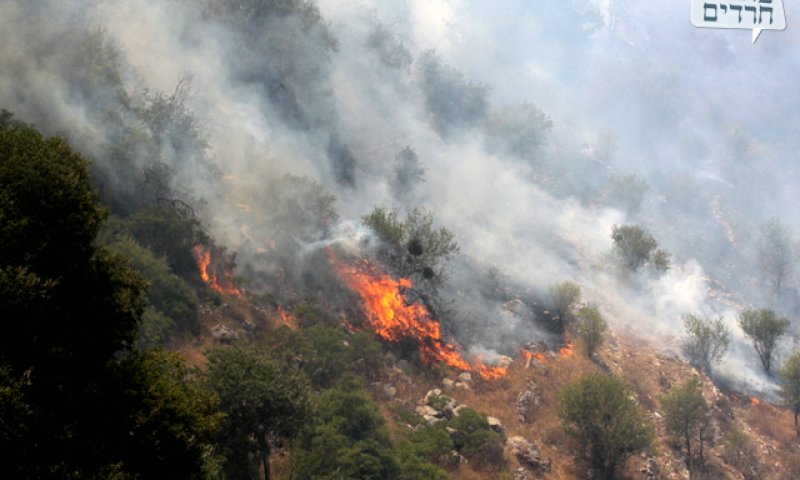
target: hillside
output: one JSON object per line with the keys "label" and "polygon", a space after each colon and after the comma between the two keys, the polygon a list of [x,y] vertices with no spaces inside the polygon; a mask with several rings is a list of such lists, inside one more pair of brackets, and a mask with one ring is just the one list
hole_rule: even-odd
{"label": "hillside", "polygon": [[[761,478],[791,480],[799,468],[800,445],[790,409],[742,391],[720,389],[714,381],[663,346],[654,345],[631,332],[614,332],[591,361],[580,348],[537,345],[531,347],[534,356],[519,355],[510,365],[506,375],[496,379],[483,379],[477,374],[459,375],[459,371],[446,368],[432,368],[398,358],[388,343],[383,350],[386,364],[367,386],[371,396],[380,403],[381,413],[394,434],[415,428],[408,423],[409,415],[425,403],[426,394],[436,389],[457,402],[500,420],[506,440],[520,435],[538,447],[544,467],[540,469],[519,460],[511,443],[506,441],[502,461],[497,464],[450,464],[446,469],[449,478],[467,479],[524,478],[559,478],[570,479],[593,478],[591,471],[577,455],[578,447],[564,432],[562,423],[556,414],[559,391],[588,372],[603,372],[623,378],[655,427],[656,440],[651,452],[633,456],[621,471],[619,479],[690,479],[680,441],[665,428],[660,400],[674,386],[693,376],[701,380],[703,395],[711,407],[711,426],[706,436],[704,468],[700,478],[717,479]],[[265,329],[259,336],[265,336],[282,327],[297,329],[296,322],[285,322],[288,316],[275,309],[228,297],[222,305],[204,305],[202,317],[204,333],[198,338],[177,347],[189,363],[204,367],[203,350],[228,339],[213,338],[212,331],[222,325],[246,338],[253,329]],[[272,461],[277,473],[287,468],[292,449],[287,449]],[[732,430],[739,430],[743,435],[732,437]]]}
{"label": "hillside", "polygon": [[[675,0],[505,0],[494,2],[465,0],[0,0],[0,443],[0,479],[358,480],[703,478],[800,479],[800,218],[798,190],[800,29],[748,32],[694,27]],[[760,8],[800,25],[800,13],[779,2]]]}

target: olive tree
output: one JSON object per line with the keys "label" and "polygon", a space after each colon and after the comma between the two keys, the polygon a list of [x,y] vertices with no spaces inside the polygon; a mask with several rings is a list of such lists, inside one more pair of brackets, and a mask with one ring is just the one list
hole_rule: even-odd
{"label": "olive tree", "polygon": [[568,281],[564,281],[553,285],[549,288],[550,301],[559,322],[562,327],[566,324],[572,309],[580,300],[581,289],[579,285],[573,282]]}
{"label": "olive tree", "polygon": [[794,414],[794,421],[796,428],[798,425],[798,415],[800,415],[800,352],[794,352],[780,368],[779,373],[782,382],[779,393],[787,407],[791,408]]}
{"label": "olive tree", "polygon": [[578,441],[584,454],[588,452],[591,462],[605,478],[612,478],[618,466],[631,454],[648,449],[652,443],[653,435],[652,428],[645,423],[644,416],[631,395],[628,388],[618,378],[599,373],[589,373],[567,387],[559,394],[558,415],[562,420],[566,433]]}
{"label": "olive tree", "polygon": [[692,446],[696,439],[699,443],[699,455],[702,463],[703,459],[703,435],[709,424],[709,408],[700,388],[698,379],[692,378],[675,388],[667,395],[661,399],[662,406],[667,428],[671,433],[682,439],[686,450],[687,458],[687,468],[691,468],[693,459],[692,454]]}
{"label": "olive tree", "polygon": [[777,219],[771,219],[761,227],[757,250],[759,262],[772,285],[774,292],[779,295],[786,280],[791,274],[794,267],[795,255],[791,237],[781,222]]}
{"label": "olive tree", "polygon": [[591,357],[599,346],[605,341],[605,335],[608,325],[599,310],[595,305],[585,305],[577,313],[578,320],[577,331],[585,347],[587,356]]}
{"label": "olive tree", "polygon": [[742,329],[750,338],[766,373],[771,373],[773,356],[779,340],[784,335],[789,324],[788,320],[777,316],[774,311],[767,309],[746,309],[740,313],[739,324]]}
{"label": "olive tree", "polygon": [[374,230],[385,243],[385,248],[381,253],[382,260],[393,269],[395,274],[411,278],[415,284],[420,283],[433,290],[442,282],[444,276],[443,263],[451,258],[460,250],[453,234],[445,228],[434,228],[432,213],[415,208],[402,219],[397,211],[378,206],[367,215],[362,218],[364,224]]}
{"label": "olive tree", "polygon": [[641,227],[636,225],[626,225],[618,226],[614,225],[612,231],[612,239],[614,243],[614,250],[623,266],[632,272],[636,272],[644,266],[649,265],[659,272],[666,272],[670,267],[669,253],[665,250],[660,248],[657,241],[652,234]]}
{"label": "olive tree", "polygon": [[730,333],[721,316],[715,319],[705,319],[693,314],[685,314],[683,320],[686,334],[682,346],[691,363],[708,373],[713,365],[720,363],[730,344]]}
{"label": "olive tree", "polygon": [[263,466],[265,479],[270,479],[269,458],[274,440],[293,437],[303,425],[308,412],[308,390],[304,382],[295,374],[283,368],[263,353],[253,349],[238,347],[222,347],[209,351],[208,356],[209,363],[208,384],[220,398],[220,409],[226,414],[218,443],[220,450],[225,456],[224,469],[229,478],[257,478],[256,472],[259,464]]}

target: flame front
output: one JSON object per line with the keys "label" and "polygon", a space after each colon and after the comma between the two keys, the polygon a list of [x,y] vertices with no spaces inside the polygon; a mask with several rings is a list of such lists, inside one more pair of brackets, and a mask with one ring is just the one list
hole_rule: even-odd
{"label": "flame front", "polygon": [[486,366],[478,358],[473,367],[461,355],[455,346],[444,341],[442,337],[440,324],[432,318],[426,308],[419,304],[407,304],[402,292],[412,287],[412,282],[408,279],[402,278],[396,281],[388,275],[379,272],[377,268],[366,260],[361,260],[357,266],[344,264],[338,261],[333,251],[329,250],[331,263],[339,277],[347,286],[361,297],[368,322],[373,331],[381,337],[389,341],[398,341],[404,338],[413,338],[417,343],[422,361],[426,364],[440,362],[460,370],[474,370],[486,379],[494,379],[507,375],[508,367]]}
{"label": "flame front", "polygon": [[243,297],[243,292],[234,286],[232,272],[222,271],[222,282],[220,282],[220,276],[216,273],[210,270],[212,260],[211,251],[206,249],[201,245],[196,245],[193,250],[196,258],[199,272],[202,280],[211,288],[218,293],[239,297]]}
{"label": "flame front", "polygon": [[573,346],[571,343],[567,343],[564,347],[560,349],[560,354],[565,357],[571,357],[574,355]]}

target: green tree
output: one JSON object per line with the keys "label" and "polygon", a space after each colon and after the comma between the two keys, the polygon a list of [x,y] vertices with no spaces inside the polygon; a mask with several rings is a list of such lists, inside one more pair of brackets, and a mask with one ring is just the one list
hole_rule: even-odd
{"label": "green tree", "polygon": [[771,309],[745,309],[740,313],[739,320],[739,324],[742,329],[749,337],[758,355],[764,369],[768,374],[771,373],[772,362],[775,349],[779,340],[786,332],[789,322],[787,319],[779,317]]}
{"label": "green tree", "polygon": [[607,323],[598,309],[595,305],[585,305],[576,313],[579,320],[577,327],[577,332],[583,343],[586,350],[587,356],[591,357],[599,346],[601,346],[605,339],[605,333],[607,329]]}
{"label": "green tree", "polygon": [[491,463],[497,464],[503,461],[503,448],[504,440],[501,434],[491,429],[487,420],[487,415],[468,408],[459,410],[459,415],[449,421],[447,426],[454,430],[452,437],[454,447],[458,452],[476,464]]}
{"label": "green tree", "polygon": [[661,399],[662,406],[667,428],[684,442],[687,456],[687,468],[692,468],[692,444],[696,438],[700,444],[699,455],[702,463],[703,459],[703,435],[709,424],[709,407],[703,396],[699,381],[695,379],[689,379],[680,386],[675,388],[667,395]]}
{"label": "green tree", "polygon": [[188,283],[173,273],[164,259],[156,256],[149,250],[143,247],[130,237],[122,236],[109,241],[108,248],[115,252],[128,258],[133,268],[148,281],[147,301],[137,341],[138,345],[149,347],[167,342],[175,332],[197,333],[199,327],[197,314],[198,302],[197,296]]}
{"label": "green tree", "polygon": [[701,318],[693,314],[685,314],[683,319],[686,335],[682,345],[684,351],[689,358],[691,363],[697,366],[706,372],[710,372],[712,365],[720,363],[730,344],[730,334],[721,316],[713,320]]}
{"label": "green tree", "polygon": [[559,395],[558,414],[562,421],[567,434],[577,440],[585,456],[588,447],[590,462],[607,478],[613,478],[616,469],[630,454],[650,448],[653,436],[652,429],[645,424],[643,415],[624,384],[617,378],[598,373],[590,373],[565,388]]}
{"label": "green tree", "polygon": [[573,282],[568,281],[564,281],[557,284],[550,286],[549,290],[550,300],[552,304],[559,321],[560,326],[563,328],[571,315],[572,308],[580,301],[581,289],[579,285]]}
{"label": "green tree", "polygon": [[361,384],[352,377],[344,377],[335,387],[322,393],[315,403],[314,414],[300,435],[294,460],[292,478],[301,479],[309,478],[339,480],[351,479],[388,480],[399,479],[400,472],[383,418],[379,413],[377,404],[364,392]]}
{"label": "green tree", "polygon": [[193,249],[198,244],[206,245],[211,241],[202,225],[191,210],[184,208],[174,208],[170,206],[158,205],[151,205],[136,212],[124,222],[124,228],[137,242],[157,255],[164,258],[172,270],[181,277],[188,280],[197,279],[199,275]]}
{"label": "green tree", "polygon": [[434,289],[441,283],[444,277],[444,269],[442,263],[450,259],[459,251],[459,247],[452,233],[445,228],[434,229],[432,213],[416,208],[408,214],[404,220],[400,219],[396,210],[390,210],[384,207],[376,207],[367,215],[362,218],[363,223],[375,231],[387,245],[381,255],[382,259],[400,276],[413,278],[414,284],[421,284]]}
{"label": "green tree", "polygon": [[308,412],[308,390],[301,377],[283,368],[265,354],[250,348],[232,346],[216,348],[208,352],[209,367],[207,380],[209,386],[220,397],[220,407],[226,416],[218,439],[219,451],[225,456],[224,469],[229,478],[256,478],[259,465],[263,468],[265,478],[270,479],[269,457],[275,440],[290,438],[298,432],[304,423]]}
{"label": "green tree", "polygon": [[636,225],[626,225],[618,226],[614,225],[612,231],[612,239],[614,243],[614,250],[623,265],[631,272],[635,272],[648,263],[658,272],[664,272],[670,269],[669,255],[667,251],[659,248],[658,243],[652,235],[641,227]]}
{"label": "green tree", "polygon": [[772,219],[760,227],[760,235],[757,247],[758,260],[769,279],[775,293],[780,295],[784,282],[791,274],[794,268],[795,254],[791,236],[779,219]]}
{"label": "green tree", "polygon": [[175,356],[130,352],[143,309],[145,284],[122,257],[93,242],[105,215],[89,182],[88,162],[71,151],[64,139],[45,138],[33,129],[3,122],[10,127],[0,127],[0,246],[0,320],[4,333],[0,338],[0,425],[8,426],[0,435],[0,448],[11,461],[3,463],[1,476],[12,478],[82,478],[156,476],[170,466],[178,478],[199,478],[207,471],[208,439],[215,427],[214,399],[190,383]]}
{"label": "green tree", "polygon": [[779,393],[787,407],[791,408],[794,414],[794,422],[796,427],[798,427],[798,415],[800,415],[800,352],[795,352],[787,359],[781,367],[778,373],[782,381]]}
{"label": "green tree", "polygon": [[214,393],[192,378],[189,371],[177,353],[155,349],[144,352],[135,352],[113,366],[110,371],[108,393],[99,397],[95,407],[104,414],[97,421],[105,423],[104,430],[109,431],[122,440],[119,445],[113,445],[109,452],[100,447],[99,455],[108,455],[106,463],[111,464],[121,462],[125,471],[141,478],[156,478],[169,471],[182,478],[204,478],[213,471],[218,460],[212,455],[213,443],[223,417],[218,409],[218,398]]}

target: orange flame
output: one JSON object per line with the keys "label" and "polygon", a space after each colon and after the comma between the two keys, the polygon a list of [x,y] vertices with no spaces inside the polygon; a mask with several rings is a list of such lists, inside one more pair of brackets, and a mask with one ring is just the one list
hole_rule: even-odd
{"label": "orange flame", "polygon": [[421,359],[426,364],[440,362],[458,369],[476,371],[485,379],[499,378],[507,373],[507,368],[485,366],[478,360],[474,368],[461,356],[455,345],[445,342],[442,336],[440,324],[432,318],[426,308],[419,304],[407,304],[402,291],[413,286],[410,279],[402,278],[396,281],[388,275],[379,272],[376,266],[365,260],[360,261],[358,266],[339,263],[333,251],[329,249],[331,263],[339,277],[347,286],[361,297],[368,322],[373,331],[383,339],[394,342],[406,338],[413,338],[418,343]]}
{"label": "orange flame", "polygon": [[572,344],[568,343],[564,347],[560,349],[560,354],[564,357],[572,357],[574,354],[573,348]]}
{"label": "orange flame", "polygon": [[231,272],[225,271],[222,272],[222,284],[219,276],[214,272],[208,271],[211,264],[211,249],[207,250],[201,245],[196,245],[193,250],[196,258],[198,267],[202,280],[213,290],[221,294],[225,294],[243,298],[243,292],[234,286]]}
{"label": "orange flame", "polygon": [[284,325],[293,330],[298,330],[296,319],[293,315],[280,306],[278,306],[277,311]]}
{"label": "orange flame", "polygon": [[508,373],[508,367],[504,367],[496,366],[486,365],[482,362],[482,358],[480,356],[474,359],[474,365],[473,369],[477,371],[482,378],[489,380],[497,379],[506,376]]}
{"label": "orange flame", "polygon": [[524,348],[520,350],[525,361],[525,365],[527,369],[529,367],[532,360],[535,359],[540,362],[546,362],[546,357],[543,353],[537,352],[532,352]]}
{"label": "orange flame", "polygon": [[751,397],[751,404],[755,406],[760,405],[761,403],[761,402],[758,398],[754,397]]}

